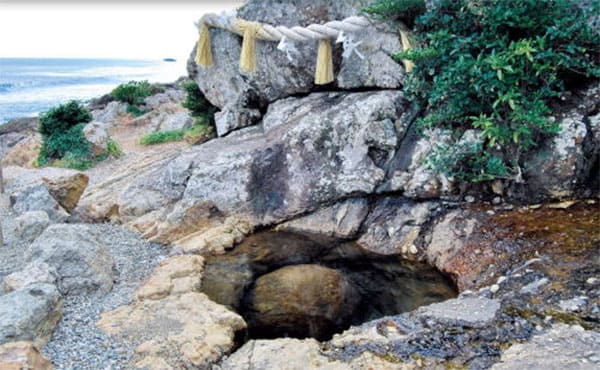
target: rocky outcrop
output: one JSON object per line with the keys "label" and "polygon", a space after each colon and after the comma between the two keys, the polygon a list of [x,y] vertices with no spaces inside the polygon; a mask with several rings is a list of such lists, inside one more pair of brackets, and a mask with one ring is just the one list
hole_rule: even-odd
{"label": "rocky outcrop", "polygon": [[25,369],[32,370],[52,370],[53,368],[51,362],[47,360],[31,342],[20,341],[22,342],[10,342],[0,346],[0,368],[7,370],[21,370]]}
{"label": "rocky outcrop", "polygon": [[[403,109],[404,100],[401,92],[391,91],[362,93],[317,93],[304,98],[290,98],[270,105],[261,127],[252,128],[226,138],[211,141],[201,146],[188,149],[177,158],[152,169],[137,177],[133,184],[125,185],[116,204],[122,221],[134,220],[143,232],[155,229],[167,219],[170,205],[180,203],[193,207],[196,202],[210,202],[219,218],[233,214],[249,223],[251,227],[276,223],[317,209],[324,205],[354,195],[372,193],[385,179],[384,165],[391,160],[397,145],[397,131],[405,129],[407,122],[394,122],[385,118],[396,117]],[[201,232],[209,223],[197,218],[198,228],[194,231]],[[84,207],[96,206],[88,203]],[[124,181],[131,182],[129,176]]]}
{"label": "rocky outcrop", "polygon": [[[289,61],[285,52],[278,51],[276,42],[259,42],[256,47],[257,71],[251,74],[240,72],[238,67],[241,46],[239,36],[220,29],[212,29],[211,34],[214,65],[208,68],[196,67],[193,73],[202,91],[210,102],[221,109],[222,125],[218,125],[219,136],[226,134],[230,131],[254,123],[260,109],[275,101],[295,95],[314,91],[314,68],[316,60],[317,42],[305,42],[293,43],[299,52]],[[391,54],[403,49],[397,30],[384,24],[378,24],[357,35],[347,35],[363,42],[357,47],[364,59],[354,54],[345,59],[341,56],[343,49],[340,43],[334,45],[335,72],[337,77],[334,86],[345,89],[366,88],[401,88],[403,76],[403,67],[391,58]],[[349,16],[357,15],[364,6],[368,5],[369,1],[335,2],[321,0],[317,1],[280,2],[279,1],[250,1],[238,10],[238,17],[251,21],[290,26],[300,25],[305,26],[311,23],[322,23],[332,20],[340,20]]]}
{"label": "rocky outcrop", "polygon": [[137,300],[129,306],[123,306],[112,311],[103,313],[98,325],[104,331],[112,336],[115,340],[132,342],[136,347],[134,361],[136,368],[169,369],[193,367],[206,368],[231,351],[235,344],[236,334],[246,328],[246,324],[240,316],[224,307],[213,302],[204,294],[197,292],[202,272],[202,258],[195,256],[177,256],[164,261],[150,278],[136,293]]}
{"label": "rocky outcrop", "polygon": [[28,257],[30,261],[42,262],[55,269],[58,281],[57,285],[62,294],[71,294],[92,293],[97,291],[107,293],[113,285],[113,259],[106,248],[90,228],[84,225],[56,224],[47,228],[34,242],[30,248]]}
{"label": "rocky outcrop", "polygon": [[62,299],[60,294],[54,285],[46,284],[33,284],[19,290],[0,296],[0,344],[15,341],[32,341],[38,346],[43,346],[50,337],[55,326],[61,318]]}
{"label": "rocky outcrop", "polygon": [[353,315],[360,298],[356,288],[350,283],[346,277],[336,270],[317,265],[304,264],[284,267],[264,275],[257,279],[252,289],[248,294],[246,303],[250,314],[247,318],[250,331],[261,336],[283,336],[324,338],[332,328],[343,325],[347,325],[349,320]]}

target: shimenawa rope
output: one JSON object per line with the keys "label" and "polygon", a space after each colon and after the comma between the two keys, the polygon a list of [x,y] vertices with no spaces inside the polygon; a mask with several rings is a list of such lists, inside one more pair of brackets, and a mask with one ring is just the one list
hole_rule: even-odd
{"label": "shimenawa rope", "polygon": [[[275,41],[281,41],[278,49],[286,51],[288,58],[291,58],[290,48],[287,43],[291,41],[297,42],[318,41],[317,63],[315,69],[315,84],[328,84],[334,80],[332,55],[331,38],[337,38],[339,43],[345,40],[344,33],[354,33],[372,24],[366,17],[352,16],[339,21],[331,21],[324,24],[314,24],[304,27],[273,26],[265,23],[251,22],[238,18],[234,15],[222,14],[205,14],[198,23],[200,35],[198,44],[196,61],[200,66],[207,67],[213,65],[209,27],[221,28],[237,34],[243,37],[242,48],[240,58],[240,69],[249,72],[254,72],[256,68],[256,40]],[[404,50],[410,48],[408,36],[405,31],[401,30],[401,39]],[[412,64],[408,61],[403,61],[408,72],[412,68]],[[359,43],[343,43],[355,49]],[[353,50],[349,51],[344,55],[351,55]],[[356,51],[357,55],[362,58],[362,54]]]}

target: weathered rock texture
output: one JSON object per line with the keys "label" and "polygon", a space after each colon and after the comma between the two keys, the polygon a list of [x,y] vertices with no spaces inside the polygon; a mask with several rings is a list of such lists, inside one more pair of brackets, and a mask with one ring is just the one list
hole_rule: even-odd
{"label": "weathered rock texture", "polygon": [[64,294],[71,294],[92,293],[97,291],[108,292],[113,284],[113,259],[108,250],[100,241],[91,228],[84,225],[56,224],[47,228],[32,244],[29,251],[29,261],[42,262],[56,270],[59,290]]}
{"label": "weathered rock texture", "polygon": [[163,262],[149,279],[136,293],[136,302],[104,313],[97,325],[104,331],[114,337],[114,340],[132,342],[137,346],[134,361],[137,368],[167,369],[190,368],[206,368],[231,351],[235,344],[235,335],[246,328],[246,324],[240,316],[224,307],[211,301],[206,295],[198,292],[202,271],[202,257],[185,255],[173,257]]}
{"label": "weathered rock texture", "polygon": [[31,342],[20,341],[22,342],[12,342],[4,344],[0,346],[0,368],[4,370],[52,370],[53,368],[52,364],[47,360]]}
{"label": "weathered rock texture", "polygon": [[61,295],[54,285],[46,284],[33,284],[19,290],[0,296],[0,344],[15,341],[32,341],[39,346],[43,346],[50,337],[55,326],[61,318],[62,300]]}

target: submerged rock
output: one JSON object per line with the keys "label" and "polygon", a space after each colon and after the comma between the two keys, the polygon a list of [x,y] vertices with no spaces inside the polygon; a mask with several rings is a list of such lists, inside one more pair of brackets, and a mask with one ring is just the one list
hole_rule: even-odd
{"label": "submerged rock", "polygon": [[324,338],[333,329],[340,326],[347,325],[354,313],[360,298],[356,289],[348,279],[338,271],[323,266],[307,264],[288,266],[259,277],[245,299],[249,310],[248,323],[250,332],[254,331],[266,336],[287,336]]}

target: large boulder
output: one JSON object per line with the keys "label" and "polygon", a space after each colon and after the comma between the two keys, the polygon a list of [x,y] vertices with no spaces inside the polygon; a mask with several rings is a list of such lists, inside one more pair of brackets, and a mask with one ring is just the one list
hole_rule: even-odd
{"label": "large boulder", "polygon": [[90,293],[98,291],[105,293],[111,290],[113,283],[113,259],[108,250],[102,243],[91,227],[85,225],[71,224],[55,224],[47,228],[34,242],[30,248],[28,257],[30,261],[43,262],[56,270],[59,290],[64,294],[73,294]]}
{"label": "large boulder", "polygon": [[264,275],[257,279],[253,288],[247,296],[248,314],[247,318],[250,331],[261,336],[291,336],[324,338],[328,336],[331,331],[348,324],[360,299],[357,290],[345,276],[336,270],[318,265],[307,265],[287,266]]}
{"label": "large boulder", "polygon": [[33,284],[19,290],[0,296],[0,344],[9,342],[25,340],[26,341],[32,341],[37,345],[41,347],[46,343],[61,317],[62,303],[61,295],[55,286],[50,284]]}
{"label": "large boulder", "polygon": [[[397,132],[406,126],[386,118],[397,116],[405,101],[400,91],[380,91],[363,93],[316,93],[303,98],[290,98],[271,104],[263,122],[262,130],[251,128],[229,137],[211,141],[201,146],[190,148],[168,163],[138,176],[122,190],[119,202],[119,213],[126,221],[128,217],[137,218],[177,202],[187,202],[194,208],[194,202],[204,201],[211,202],[217,212],[226,215],[234,214],[247,220],[253,226],[276,223],[318,209],[322,205],[355,195],[372,193],[385,179],[385,167],[394,154],[397,143]],[[156,223],[164,223],[166,214],[156,213]],[[146,222],[141,231],[152,229],[156,226]],[[206,224],[197,219],[198,231]]]}
{"label": "large boulder", "polygon": [[[208,68],[198,67],[190,69],[201,90],[212,104],[222,109],[223,115],[235,119],[219,131],[219,135],[225,134],[231,130],[255,122],[252,117],[260,109],[277,100],[297,94],[311,92],[314,88],[314,73],[317,51],[317,41],[293,43],[298,52],[290,61],[285,53],[277,50],[278,42],[258,42],[256,47],[257,69],[254,73],[242,73],[239,68],[239,59],[241,47],[240,37],[228,31],[211,28],[212,49],[214,65]],[[402,45],[397,30],[384,24],[374,24],[359,33],[346,35],[362,42],[357,48],[364,57],[362,60],[356,53],[344,59],[341,55],[343,50],[341,44],[334,44],[333,57],[336,76],[335,86],[348,89],[369,87],[376,88],[400,88],[404,74],[403,67],[391,58],[392,53],[402,50]],[[303,0],[292,2],[282,2],[274,0],[262,1],[254,1],[247,3],[238,10],[237,16],[245,20],[262,22],[274,25],[301,26],[341,19],[358,14],[362,8],[371,2],[365,0],[337,2],[322,0],[315,1]]]}

